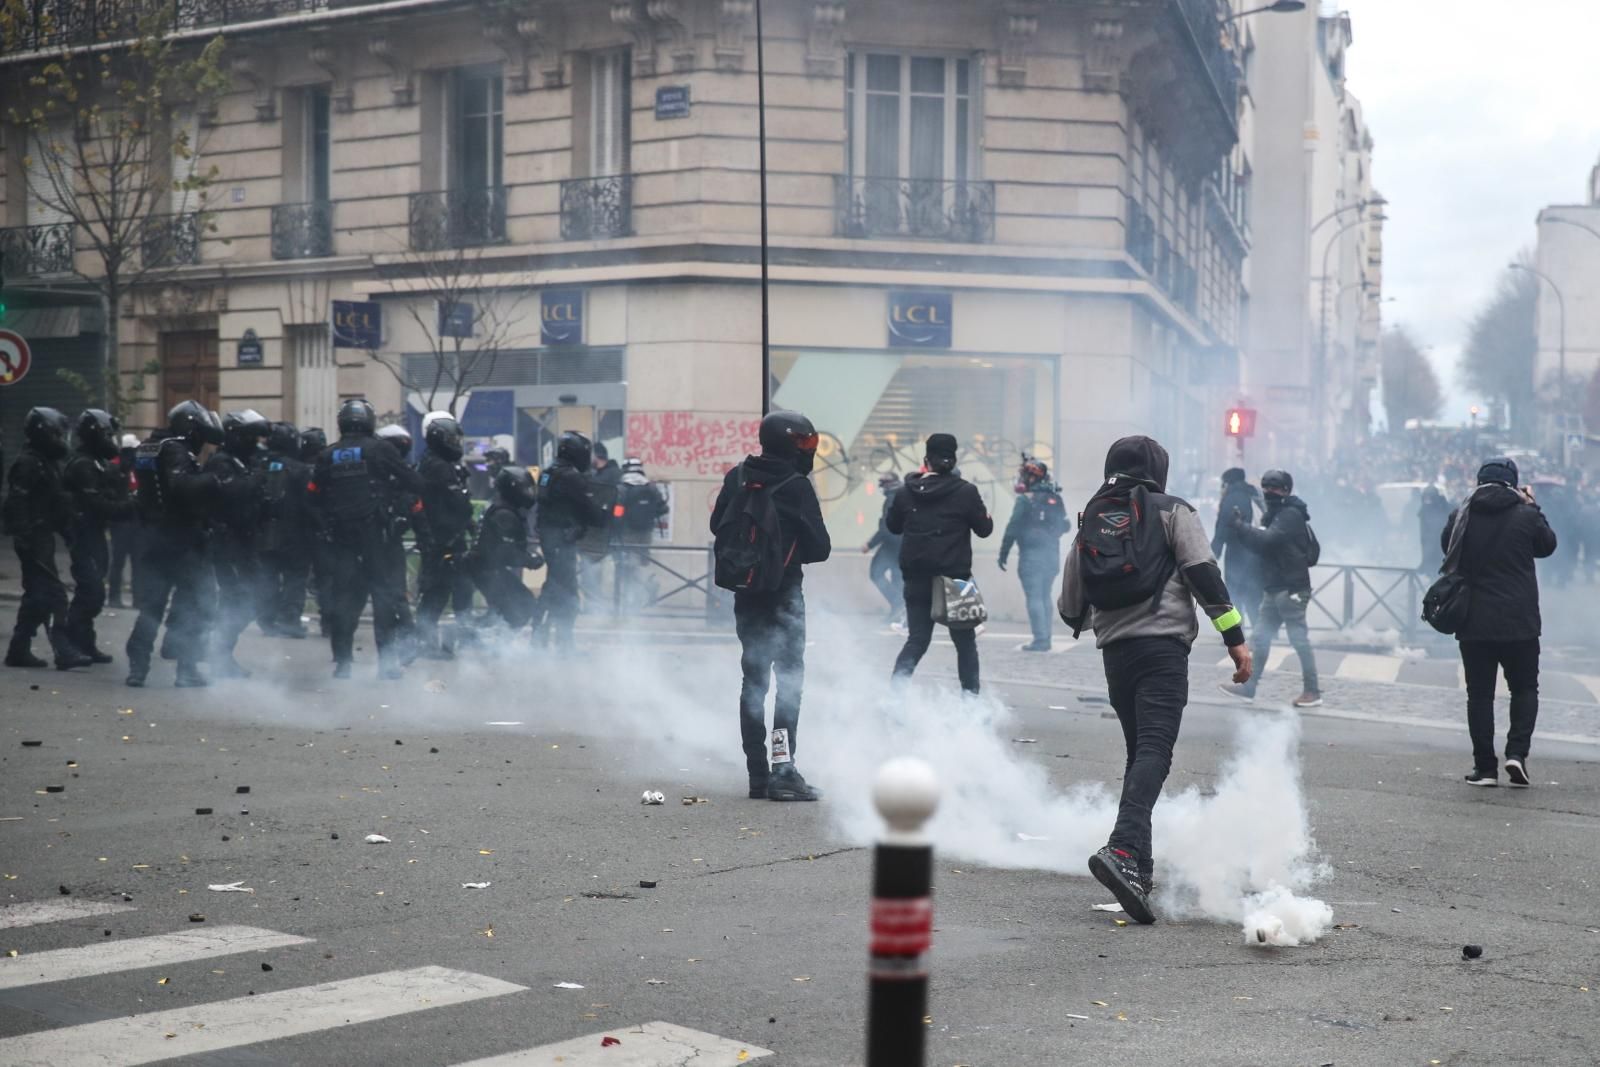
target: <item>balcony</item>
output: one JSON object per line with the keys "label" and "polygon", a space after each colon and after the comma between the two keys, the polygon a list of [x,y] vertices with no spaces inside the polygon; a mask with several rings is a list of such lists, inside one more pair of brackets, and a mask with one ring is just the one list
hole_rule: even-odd
{"label": "balcony", "polygon": [[141,225],[140,248],[143,265],[147,268],[171,267],[198,264],[200,259],[201,221],[199,213],[149,216]]}
{"label": "balcony", "polygon": [[1128,206],[1128,217],[1125,236],[1125,248],[1130,257],[1148,274],[1154,275],[1156,260],[1156,232],[1153,220],[1149,216],[1139,205],[1130,202]]}
{"label": "balcony", "polygon": [[838,175],[835,179],[836,235],[854,238],[910,238],[962,243],[988,243],[994,240],[995,220],[994,183],[986,181],[946,181],[930,179],[866,178]]}
{"label": "balcony", "polygon": [[459,190],[411,194],[409,208],[410,243],[413,250],[428,252],[475,247],[503,243],[506,239],[506,200],[504,187],[492,187],[487,189]]}
{"label": "balcony", "polygon": [[605,177],[565,180],[561,182],[560,204],[561,210],[561,233],[564,240],[601,240],[631,236],[632,176]]}
{"label": "balcony", "polygon": [[1193,315],[1198,307],[1199,272],[1182,257],[1168,239],[1160,233],[1154,220],[1137,204],[1129,203],[1125,242],[1125,250],[1144,272],[1152,283],[1182,309]]}
{"label": "balcony", "polygon": [[333,203],[327,200],[302,203],[276,205],[272,208],[271,225],[271,256],[277,260],[300,259],[327,257],[333,255]]}
{"label": "balcony", "polygon": [[359,6],[382,6],[384,0],[165,0],[55,0],[20,0],[20,13],[15,22],[15,28],[0,45],[0,54],[16,54],[137,39],[141,22],[163,14],[163,8],[170,5],[170,13],[150,27],[159,32],[173,32],[326,13]]}
{"label": "balcony", "polygon": [[67,273],[73,269],[74,242],[74,226],[70,222],[50,225],[29,226],[0,230],[0,276],[12,278],[24,278]]}
{"label": "balcony", "polygon": [[1189,43],[1197,52],[1208,73],[1214,91],[1231,127],[1236,128],[1240,85],[1242,74],[1235,53],[1224,44],[1223,21],[1230,13],[1226,5],[1218,0],[1172,0],[1179,15],[1187,26]]}

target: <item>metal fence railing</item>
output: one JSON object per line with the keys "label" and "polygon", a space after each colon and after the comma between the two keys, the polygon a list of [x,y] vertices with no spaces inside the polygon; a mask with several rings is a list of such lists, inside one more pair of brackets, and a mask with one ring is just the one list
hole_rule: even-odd
{"label": "metal fence railing", "polygon": [[1368,629],[1375,631],[1396,630],[1407,641],[1432,631],[1420,620],[1422,600],[1433,578],[1413,568],[1338,564],[1322,564],[1312,570],[1313,594],[1307,617],[1308,625],[1317,630],[1354,631]]}

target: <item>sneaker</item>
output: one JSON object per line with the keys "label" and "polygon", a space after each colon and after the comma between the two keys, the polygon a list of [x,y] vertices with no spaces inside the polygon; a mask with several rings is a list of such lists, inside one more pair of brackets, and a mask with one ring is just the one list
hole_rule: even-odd
{"label": "sneaker", "polygon": [[1147,925],[1155,922],[1155,915],[1148,901],[1149,891],[1139,872],[1137,862],[1129,852],[1107,845],[1088,860],[1089,871],[1104,886],[1111,891],[1128,915],[1138,923]]}
{"label": "sneaker", "polygon": [[1475,769],[1465,777],[1465,781],[1470,785],[1484,787],[1497,787],[1499,783],[1497,772],[1487,772]]}
{"label": "sneaker", "polygon": [[768,795],[769,783],[769,777],[750,775],[749,780],[749,790],[748,795],[750,799],[766,799]]}
{"label": "sneaker", "polygon": [[1503,762],[1507,775],[1509,785],[1514,788],[1528,788],[1531,784],[1526,768],[1526,760],[1522,758],[1515,758],[1509,757]]}
{"label": "sneaker", "polygon": [[1299,708],[1308,708],[1321,706],[1323,703],[1322,695],[1318,692],[1307,691],[1303,693],[1292,702],[1294,707]]}
{"label": "sneaker", "polygon": [[131,666],[125,681],[126,687],[141,688],[145,686],[148,673],[148,665],[143,666]]}
{"label": "sneaker", "polygon": [[1219,683],[1218,688],[1224,695],[1249,703],[1253,703],[1255,699],[1253,693],[1249,692],[1241,685],[1225,683]]}
{"label": "sneaker", "polygon": [[897,620],[889,624],[889,629],[893,632],[899,634],[908,633],[906,625],[902,622]]}
{"label": "sneaker", "polygon": [[774,767],[773,771],[768,781],[766,795],[769,800],[778,801],[813,801],[820,800],[822,795],[821,791],[808,784],[792,763],[784,763]]}
{"label": "sneaker", "polygon": [[1034,641],[1017,646],[1017,650],[1022,652],[1035,653],[1050,652],[1052,647],[1050,643]]}
{"label": "sneaker", "polygon": [[337,661],[334,666],[333,675],[334,679],[349,679],[351,676],[351,663],[348,661]]}

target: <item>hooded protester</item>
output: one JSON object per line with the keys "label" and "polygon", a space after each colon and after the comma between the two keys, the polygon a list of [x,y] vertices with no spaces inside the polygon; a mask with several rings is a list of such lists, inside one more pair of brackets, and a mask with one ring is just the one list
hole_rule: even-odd
{"label": "hooded protester", "polygon": [[1498,786],[1494,708],[1497,673],[1503,670],[1510,695],[1510,724],[1505,746],[1505,768],[1512,787],[1528,787],[1527,761],[1537,718],[1541,624],[1536,560],[1550,557],[1559,546],[1556,535],[1536,502],[1531,488],[1518,488],[1519,471],[1513,459],[1499,458],[1486,462],[1477,473],[1478,486],[1462,508],[1451,513],[1440,536],[1440,546],[1449,556],[1453,540],[1460,539],[1454,565],[1470,590],[1466,619],[1456,632],[1465,675],[1468,723],[1474,751],[1474,769],[1465,779],[1474,786]]}
{"label": "hooded protester", "polygon": [[892,627],[903,629],[904,607],[903,581],[899,564],[899,556],[902,538],[888,530],[887,519],[894,500],[904,486],[898,472],[890,471],[879,476],[878,486],[883,498],[877,530],[862,549],[863,553],[872,555],[869,565],[869,577],[889,604],[888,621]]}
{"label": "hooded protester", "polygon": [[52,649],[58,670],[90,665],[90,656],[73,647],[67,623],[68,597],[56,565],[56,537],[68,535],[72,511],[71,500],[62,482],[62,461],[68,456],[70,424],[66,416],[51,407],[36,407],[28,411],[23,422],[24,447],[9,470],[3,513],[5,529],[12,537],[22,576],[22,595],[4,664],[10,667],[45,667],[47,662],[32,653],[32,638],[43,626]]}
{"label": "hooded protester", "polygon": [[1221,493],[1211,545],[1212,552],[1220,560],[1232,599],[1252,626],[1257,623],[1262,596],[1259,558],[1242,545],[1232,526],[1232,518],[1236,512],[1244,517],[1248,523],[1253,523],[1257,512],[1264,510],[1260,490],[1249,483],[1244,468],[1234,467],[1224,471],[1221,477]]}
{"label": "hooded protester", "polygon": [[[715,539],[717,585],[734,591],[734,618],[741,649],[740,731],[747,763],[749,798],[779,801],[816,801],[822,793],[804,780],[794,763],[803,686],[806,632],[802,566],[827,560],[832,545],[810,477],[820,439],[812,421],[797,412],[773,411],[764,417],[759,428],[760,455],[750,456],[727,473],[711,514],[710,528]],[[770,763],[765,722],[765,701],[775,675],[776,685]]]}
{"label": "hooded protester", "polygon": [[[1306,621],[1312,594],[1310,571],[1317,550],[1305,502],[1293,494],[1293,477],[1282,470],[1268,470],[1260,480],[1267,507],[1260,527],[1250,526],[1240,514],[1231,518],[1231,530],[1240,545],[1259,559],[1263,596],[1259,619],[1252,640],[1252,656],[1264,669],[1273,640],[1282,626],[1300,662],[1304,690],[1292,703],[1299,708],[1319,706],[1322,702],[1316,665]],[[1225,695],[1252,702],[1261,676],[1260,672],[1243,684],[1220,686]]]}
{"label": "hooded protester", "polygon": [[1046,652],[1052,648],[1052,587],[1061,568],[1060,540],[1070,529],[1059,487],[1050,480],[1048,466],[1042,461],[1025,455],[1016,486],[1017,498],[1001,544],[998,565],[1004,572],[1011,548],[1017,546],[1020,557],[1018,576],[1024,591],[1033,640],[1018,649],[1026,652]]}
{"label": "hooded protester", "polygon": [[1436,486],[1428,485],[1420,495],[1418,516],[1420,543],[1422,552],[1420,570],[1425,574],[1437,574],[1443,563],[1444,555],[1441,545],[1441,535],[1452,511],[1450,504]]}
{"label": "hooded protester", "polygon": [[[903,577],[908,637],[893,666],[895,678],[910,678],[932,640],[934,583],[944,578],[970,580],[972,571],[972,536],[990,537],[995,525],[977,488],[960,477],[956,468],[959,445],[954,435],[936,432],[926,440],[924,472],[910,474],[895,497],[885,522],[889,532],[903,537],[899,561]],[[949,633],[957,651],[958,675],[963,691],[976,695],[981,687],[976,628],[952,628]]]}
{"label": "hooded protester", "polygon": [[1234,607],[1198,516],[1188,502],[1165,493],[1169,459],[1164,447],[1148,437],[1126,437],[1112,445],[1105,460],[1104,483],[1079,516],[1079,530],[1064,567],[1058,613],[1076,637],[1086,628],[1092,629],[1102,655],[1110,700],[1123,730],[1127,759],[1117,820],[1107,845],[1089,859],[1089,870],[1140,924],[1155,922],[1149,899],[1153,892],[1152,811],[1167,776],[1188,695],[1188,660],[1199,629],[1195,612],[1197,602],[1219,633],[1235,666],[1234,682],[1249,681],[1252,665],[1239,611]]}

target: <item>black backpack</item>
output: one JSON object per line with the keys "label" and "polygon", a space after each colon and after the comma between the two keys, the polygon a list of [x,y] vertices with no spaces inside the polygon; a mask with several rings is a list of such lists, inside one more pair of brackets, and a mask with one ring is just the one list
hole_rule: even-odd
{"label": "black backpack", "polygon": [[1319,564],[1321,555],[1321,544],[1308,521],[1305,528],[1308,541],[1305,554],[1307,567],[1315,567]]}
{"label": "black backpack", "polygon": [[715,568],[714,581],[718,587],[741,593],[771,593],[780,588],[795,545],[785,547],[774,498],[776,491],[799,474],[790,474],[771,484],[750,480],[741,464],[736,497],[730,501],[715,532],[714,545]]}
{"label": "black backpack", "polygon": [[1037,490],[1029,492],[1030,506],[1027,516],[1029,531],[1037,531],[1047,536],[1058,539],[1067,531],[1068,526],[1065,509],[1058,486],[1046,490]]}
{"label": "black backpack", "polygon": [[1162,520],[1146,487],[1136,483],[1127,488],[1112,486],[1093,497],[1079,518],[1079,530],[1074,546],[1079,556],[1080,577],[1089,603],[1099,610],[1118,610],[1149,602],[1153,610],[1158,607],[1161,594],[1176,568],[1176,560],[1168,543]]}

